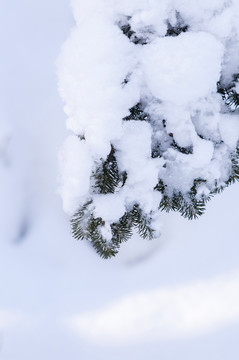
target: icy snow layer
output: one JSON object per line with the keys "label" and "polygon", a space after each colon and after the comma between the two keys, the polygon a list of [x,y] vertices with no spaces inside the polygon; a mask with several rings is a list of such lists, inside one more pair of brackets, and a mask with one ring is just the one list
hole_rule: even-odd
{"label": "icy snow layer", "polygon": [[[111,197],[111,204],[119,204],[108,209],[109,197],[90,194],[94,197],[95,214],[108,221],[116,221],[130,204],[137,202],[146,213],[157,208],[161,196],[153,189],[161,178],[167,185],[169,192],[176,190],[186,194],[193,185],[194,179],[204,179],[208,181],[201,193],[208,194],[213,188],[215,181],[223,185],[228,179],[231,169],[231,154],[235,149],[239,135],[239,122],[237,116],[224,113],[221,96],[217,92],[217,81],[231,79],[233,74],[239,70],[238,40],[239,30],[239,7],[237,1],[219,0],[210,1],[174,0],[151,1],[141,0],[96,0],[88,3],[77,0],[73,0],[73,7],[76,25],[63,47],[58,63],[59,91],[65,103],[65,111],[68,117],[67,126],[75,135],[68,138],[63,148],[61,167],[62,180],[60,190],[65,211],[71,215],[89,198],[91,174],[100,159],[105,159],[109,153],[111,144],[116,148],[117,161],[121,171],[126,171],[128,176],[124,187]],[[160,147],[170,133],[179,148],[191,147],[194,152],[185,154],[172,148],[164,149],[159,157],[151,158],[152,146]],[[145,111],[149,114],[151,121],[121,121],[129,115],[129,109],[141,101],[146,104]],[[166,122],[166,130],[162,128],[163,118]],[[175,28],[181,30],[175,33]]]}

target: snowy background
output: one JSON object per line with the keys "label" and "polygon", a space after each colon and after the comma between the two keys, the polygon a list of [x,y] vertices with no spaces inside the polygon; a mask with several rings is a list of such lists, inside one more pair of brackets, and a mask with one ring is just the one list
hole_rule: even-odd
{"label": "snowy background", "polygon": [[71,237],[68,217],[63,213],[61,198],[56,194],[58,152],[67,135],[63,105],[58,95],[55,62],[63,42],[67,38],[74,23],[68,0],[44,0],[40,1],[12,0],[0,4],[1,29],[0,104],[0,188],[1,210],[0,243],[0,360],[76,359],[93,360],[108,359],[156,359],[211,360],[238,359],[239,351],[238,335],[239,325],[239,249],[238,232],[239,204],[236,200],[239,195],[239,184],[235,184],[210,202],[205,216],[196,221],[190,222],[175,214],[163,215],[163,235],[159,240],[149,243],[136,239],[123,246],[119,256],[109,261],[101,260],[85,242],[77,242]]}

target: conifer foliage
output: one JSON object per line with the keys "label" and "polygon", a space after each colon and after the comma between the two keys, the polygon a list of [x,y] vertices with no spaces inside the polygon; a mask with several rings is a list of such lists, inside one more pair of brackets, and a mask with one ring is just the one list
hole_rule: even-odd
{"label": "conifer foliage", "polygon": [[[146,239],[152,240],[154,231],[151,225],[151,219],[149,215],[144,213],[137,203],[131,206],[118,221],[110,224],[110,241],[103,237],[102,230],[106,224],[102,218],[94,216],[93,200],[92,200],[86,202],[74,215],[71,220],[73,236],[78,240],[84,240],[82,239],[89,240],[99,255],[105,258],[113,256],[118,252],[121,243],[128,240],[132,235],[133,228],[136,228],[140,236]],[[115,155],[115,150],[113,146],[111,146],[111,150],[106,160],[101,162],[101,163],[92,174],[93,186],[92,184],[93,193],[105,194],[114,193],[119,188],[123,186],[127,178],[127,174],[123,173],[120,174]]]}
{"label": "conifer foliage", "polygon": [[[190,0],[184,2],[167,0],[151,2],[144,0],[120,1],[110,0],[111,12],[104,0],[95,1],[94,6],[81,8],[80,1],[75,0],[75,13],[77,24],[82,12],[88,13],[90,22],[80,22],[66,43],[59,60],[59,85],[61,94],[66,104],[68,119],[67,125],[76,135],[69,140],[64,150],[62,170],[63,178],[61,191],[65,209],[71,216],[72,235],[78,240],[87,240],[104,259],[115,256],[123,242],[128,241],[135,231],[145,239],[151,240],[160,234],[159,220],[161,211],[176,211],[189,220],[195,219],[204,214],[207,202],[216,194],[239,179],[239,57],[235,50],[228,61],[227,53],[231,46],[238,47],[239,27],[234,19],[235,8],[226,1],[210,5],[204,0],[199,5],[189,6]],[[231,11],[231,25],[235,32],[226,36],[220,29],[213,29],[213,22],[224,18],[224,11]]]}

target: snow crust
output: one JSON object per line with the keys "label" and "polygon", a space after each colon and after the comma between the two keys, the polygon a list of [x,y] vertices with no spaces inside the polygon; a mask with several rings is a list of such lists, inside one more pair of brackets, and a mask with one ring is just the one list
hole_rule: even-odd
{"label": "snow crust", "polygon": [[[164,0],[160,1],[132,0],[95,0],[89,3],[73,0],[72,4],[76,25],[63,47],[58,63],[59,90],[65,104],[65,111],[67,115],[67,128],[73,132],[64,145],[61,158],[61,185],[60,189],[65,211],[71,214],[84,204],[87,194],[94,197],[95,213],[105,220],[116,220],[130,203],[137,202],[145,211],[156,210],[161,197],[154,189],[159,179],[166,182],[169,190],[187,192],[196,178],[207,179],[204,194],[211,192],[216,181],[223,184],[228,179],[231,169],[231,154],[235,149],[239,136],[239,122],[237,114],[227,115],[221,97],[217,92],[217,82],[221,79],[232,79],[233,74],[239,70],[238,40],[239,30],[238,20],[239,8],[237,1],[219,0],[204,1],[188,0]],[[120,171],[126,171],[128,175],[125,187],[103,200],[103,196],[97,195],[93,196],[90,190],[91,175],[96,164],[101,160],[105,160],[111,149],[112,144],[116,149],[116,155]],[[193,153],[185,154],[171,148],[166,150],[162,157],[153,159],[151,155],[152,145],[155,141],[163,142],[163,129],[154,130],[164,118],[167,122],[167,134],[171,134],[179,147],[193,147]],[[143,98],[148,100],[146,109],[154,123],[154,127],[145,121],[122,121],[129,114],[129,110]],[[122,30],[123,25],[129,26],[139,39],[146,39],[144,44],[131,41]],[[185,30],[175,36],[168,36],[168,26],[186,26]]]}

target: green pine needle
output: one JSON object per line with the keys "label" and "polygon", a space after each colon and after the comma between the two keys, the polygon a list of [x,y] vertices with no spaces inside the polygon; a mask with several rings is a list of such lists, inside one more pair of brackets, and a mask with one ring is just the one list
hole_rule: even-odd
{"label": "green pine needle", "polygon": [[105,225],[104,221],[100,218],[95,218],[92,207],[92,201],[89,201],[80,208],[73,216],[71,221],[73,238],[74,237],[78,240],[85,240],[89,241],[98,254],[105,259],[115,256],[119,250],[120,244],[130,239],[133,233],[133,227],[137,228],[139,235],[146,239],[152,239],[154,235],[154,231],[151,225],[151,218],[141,210],[138,204],[136,204],[120,218],[118,222],[110,224],[112,235],[110,242],[104,238],[101,232],[102,227]]}
{"label": "green pine needle", "polygon": [[93,174],[92,176],[95,182],[94,186],[97,191],[102,194],[113,193],[114,193],[119,184],[122,180],[122,174],[120,177],[120,175],[115,154],[115,150],[113,146],[111,146],[111,150],[106,160],[107,161],[103,161]]}

